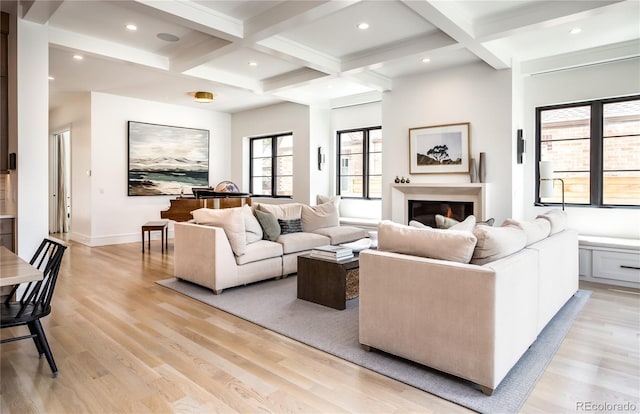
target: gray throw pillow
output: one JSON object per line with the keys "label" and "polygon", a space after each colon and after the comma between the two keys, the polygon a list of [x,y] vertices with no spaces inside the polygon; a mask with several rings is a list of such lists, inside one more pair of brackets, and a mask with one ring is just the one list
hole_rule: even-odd
{"label": "gray throw pillow", "polygon": [[254,210],[256,217],[262,228],[264,234],[264,238],[271,241],[276,241],[281,233],[281,229],[277,219],[273,214],[266,212],[258,210]]}
{"label": "gray throw pillow", "polygon": [[281,230],[281,235],[292,233],[303,232],[302,226],[301,219],[293,219],[289,220],[277,219]]}

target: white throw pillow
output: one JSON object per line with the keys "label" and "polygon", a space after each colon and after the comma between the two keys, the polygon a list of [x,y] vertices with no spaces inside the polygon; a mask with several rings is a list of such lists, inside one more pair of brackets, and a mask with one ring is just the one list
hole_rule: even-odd
{"label": "white throw pillow", "polygon": [[290,220],[301,219],[302,204],[298,203],[276,204],[268,204],[260,203],[255,206],[259,210],[273,214],[277,219],[286,220]]}
{"label": "white throw pillow", "polygon": [[261,226],[259,222],[255,216],[251,207],[245,204],[242,208],[245,225],[246,236],[246,240],[247,244],[250,244],[259,241],[263,239],[263,231]]}
{"label": "white throw pillow", "polygon": [[378,249],[380,250],[436,259],[453,261],[468,264],[472,256],[476,242],[476,237],[470,232],[451,230],[444,230],[428,228],[419,228],[398,224],[388,220],[384,220],[378,226]]}
{"label": "white throw pillow", "polygon": [[526,237],[524,231],[515,227],[509,227],[476,226],[472,232],[477,237],[477,242],[471,263],[480,265],[494,261],[507,256],[523,249],[526,243]]}
{"label": "white throw pillow", "polygon": [[423,223],[416,220],[412,220],[408,222],[410,227],[419,228],[425,228],[432,229],[432,227],[428,226]]}
{"label": "white throw pillow", "polygon": [[550,235],[555,234],[567,228],[568,222],[568,218],[566,212],[559,209],[553,209],[548,211],[543,214],[538,215],[536,218],[541,218],[545,219],[549,221],[551,227],[550,231]]}
{"label": "white throw pillow", "polygon": [[246,253],[246,242],[245,221],[243,215],[243,211],[240,206],[235,208],[217,209],[201,208],[191,212],[194,218],[195,223],[205,225],[220,227],[224,230],[233,251],[236,256],[240,256]]}
{"label": "white throw pillow", "polygon": [[311,232],[318,229],[323,228],[337,226],[339,225],[339,217],[337,208],[335,204],[331,202],[326,203],[315,206],[302,205],[301,218],[303,232]]}
{"label": "white throw pillow", "polygon": [[[476,224],[476,220],[475,216],[471,215],[467,217],[464,221],[460,222],[454,219],[447,218],[443,216],[439,215],[440,217],[450,221],[451,226],[445,227],[437,227],[438,229],[449,230],[472,231]],[[415,220],[411,220],[409,223],[409,226],[417,228],[433,228]]]}
{"label": "white throw pillow", "polygon": [[316,198],[316,204],[321,205],[319,204],[331,203],[335,204],[335,205],[339,212],[340,203],[341,199],[341,196],[337,195],[338,196],[328,196],[320,195],[318,194]]}
{"label": "white throw pillow", "polygon": [[528,246],[549,236],[551,227],[550,222],[547,220],[542,218],[538,218],[532,221],[520,221],[512,219],[506,219],[502,224],[502,226],[509,226],[521,229],[525,233],[526,239],[526,245]]}

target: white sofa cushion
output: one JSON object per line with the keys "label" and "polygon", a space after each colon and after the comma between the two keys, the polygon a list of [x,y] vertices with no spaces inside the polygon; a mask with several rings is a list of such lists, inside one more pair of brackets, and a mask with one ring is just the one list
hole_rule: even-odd
{"label": "white sofa cushion", "polygon": [[378,226],[378,249],[380,250],[430,258],[453,261],[463,263],[469,263],[476,244],[476,238],[471,232],[454,230],[446,230],[427,228],[417,228],[395,223],[385,219]]}
{"label": "white sofa cushion", "polygon": [[298,203],[276,204],[268,204],[260,203],[256,205],[256,208],[262,211],[271,213],[278,219],[286,220],[301,219],[302,204]]}
{"label": "white sofa cushion", "polygon": [[480,265],[488,263],[507,256],[523,249],[526,243],[526,235],[521,229],[509,226],[505,227],[477,226],[472,230],[477,239],[477,244],[474,249],[473,256],[471,263]]}
{"label": "white sofa cushion", "polygon": [[321,228],[337,226],[339,225],[339,216],[336,204],[330,202],[314,206],[302,205],[301,215],[302,227],[303,231],[310,232]]}
{"label": "white sofa cushion", "polygon": [[247,245],[246,251],[244,255],[236,257],[236,264],[241,265],[262,260],[282,256],[283,252],[282,244],[265,240],[261,240]]}
{"label": "white sofa cushion", "polygon": [[[443,227],[437,226],[438,229],[458,230],[463,231],[467,231],[471,232],[476,224],[476,220],[475,216],[471,215],[467,217],[464,221],[460,222],[454,219],[447,218],[440,215],[436,215],[436,222],[438,222],[437,218],[438,216],[449,221],[447,222],[447,226]],[[426,225],[420,222],[412,219],[409,223],[409,226],[417,228],[428,228],[432,229],[432,227]]]}
{"label": "white sofa cushion", "polygon": [[335,226],[331,227],[327,227],[319,229],[313,231],[313,233],[322,235],[330,238],[330,244],[335,245],[349,242],[361,239],[367,237],[368,233],[366,230],[357,227],[351,226]]}
{"label": "white sofa cushion", "polygon": [[329,244],[329,238],[315,233],[296,232],[294,233],[282,234],[276,241],[281,244],[283,248],[283,253],[286,254],[294,253],[311,249],[317,247]]}
{"label": "white sofa cushion", "polygon": [[246,238],[246,243],[249,244],[254,243],[263,239],[263,231],[261,226],[254,214],[252,209],[249,205],[245,205],[242,207],[245,224]]}
{"label": "white sofa cushion", "polygon": [[551,227],[550,223],[547,219],[538,218],[532,221],[521,221],[513,219],[506,219],[502,224],[502,226],[509,226],[521,229],[525,233],[526,239],[526,247],[549,236]]}
{"label": "white sofa cushion", "polygon": [[246,250],[246,242],[245,221],[243,215],[243,211],[240,206],[235,208],[216,209],[202,208],[198,209],[191,212],[196,224],[214,226],[223,228],[233,251],[236,256],[240,256],[244,254]]}
{"label": "white sofa cushion", "polygon": [[563,230],[567,228],[568,222],[568,218],[566,212],[559,209],[553,209],[548,211],[543,214],[538,215],[536,218],[542,218],[549,221],[550,225],[551,225],[550,234],[551,235],[558,233]]}

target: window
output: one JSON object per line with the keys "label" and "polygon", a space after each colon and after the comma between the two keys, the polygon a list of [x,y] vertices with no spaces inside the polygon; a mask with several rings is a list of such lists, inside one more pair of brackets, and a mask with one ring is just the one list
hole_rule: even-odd
{"label": "window", "polygon": [[[640,96],[634,96],[536,108],[536,112],[538,160],[553,161],[554,177],[563,179],[565,183],[565,200],[567,204],[606,207],[640,206]],[[536,195],[537,202],[559,203],[561,199],[561,186],[555,186],[553,198],[543,199]]]}
{"label": "window", "polygon": [[382,192],[382,130],[380,126],[376,127],[337,131],[338,162],[337,177],[337,194],[343,197],[364,198],[364,199],[381,198]]}
{"label": "window", "polygon": [[250,192],[254,195],[272,197],[291,197],[293,194],[293,137],[291,133],[285,134],[252,138],[250,140]]}

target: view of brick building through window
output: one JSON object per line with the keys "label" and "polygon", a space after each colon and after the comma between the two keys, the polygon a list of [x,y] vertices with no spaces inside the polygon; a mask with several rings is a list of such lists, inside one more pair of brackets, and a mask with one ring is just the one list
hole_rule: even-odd
{"label": "view of brick building through window", "polygon": [[338,180],[339,194],[343,197],[372,198],[380,198],[382,194],[382,131],[380,127],[376,127],[338,132],[339,161]]}
{"label": "view of brick building through window", "polygon": [[289,134],[277,136],[252,138],[251,141],[251,181],[250,190],[253,195],[273,196],[293,196],[293,136]]}
{"label": "view of brick building through window", "polygon": [[[602,184],[602,205],[640,205],[640,100],[627,100],[618,102],[587,103],[583,105],[544,110],[540,111],[540,159],[553,162],[556,178],[562,178],[565,183],[565,202],[571,204],[583,204],[600,205],[600,200],[591,200],[591,186],[595,184],[591,177],[593,147],[591,142],[592,138],[602,142],[596,142],[596,148],[601,148],[602,171],[597,173]],[[561,198],[561,185],[554,187],[554,196],[540,201],[547,202],[559,202]],[[596,128],[597,136],[591,137],[593,117],[597,117],[595,125],[602,125],[602,129]]]}

